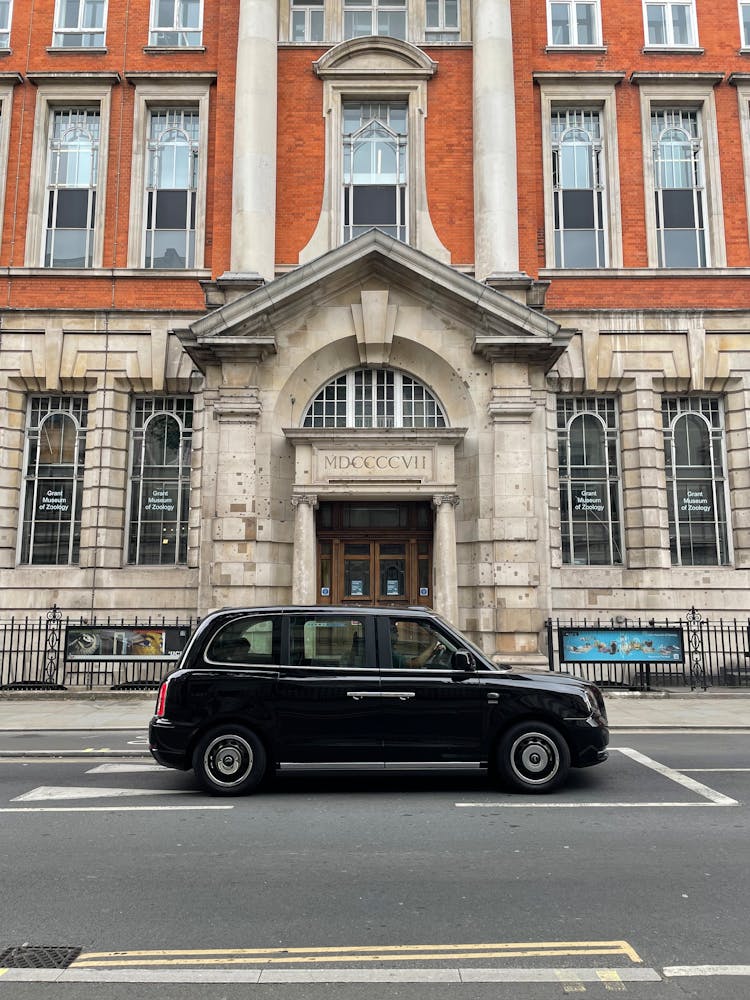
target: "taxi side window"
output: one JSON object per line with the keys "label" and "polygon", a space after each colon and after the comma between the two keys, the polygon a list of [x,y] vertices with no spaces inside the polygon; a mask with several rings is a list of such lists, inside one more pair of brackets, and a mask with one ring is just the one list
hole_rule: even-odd
{"label": "taxi side window", "polygon": [[315,666],[353,669],[365,667],[365,622],[362,618],[307,615],[292,615],[289,621],[290,664],[294,666]]}
{"label": "taxi side window", "polygon": [[390,623],[391,653],[391,664],[394,669],[450,669],[452,655],[458,647],[429,623],[410,619],[400,619],[393,617]]}
{"label": "taxi side window", "polygon": [[265,666],[279,665],[280,658],[281,616],[258,618],[242,618],[230,622],[213,637],[206,651],[206,657],[209,661],[250,666],[256,665]]}

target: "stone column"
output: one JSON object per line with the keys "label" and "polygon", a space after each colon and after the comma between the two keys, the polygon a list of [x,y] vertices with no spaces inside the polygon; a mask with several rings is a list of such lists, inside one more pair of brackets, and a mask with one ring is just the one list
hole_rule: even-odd
{"label": "stone column", "polygon": [[267,281],[273,280],[275,268],[276,139],[277,135],[277,5],[275,0],[240,0],[235,103],[231,253],[231,276],[260,276]]}
{"label": "stone column", "polygon": [[510,0],[474,0],[473,7],[474,171],[475,271],[477,281],[519,275],[519,266],[515,103]]}
{"label": "stone column", "polygon": [[434,593],[435,597],[434,608],[449,621],[458,625],[457,565],[456,542],[456,528],[455,509],[459,502],[458,496],[451,493],[433,496],[433,504],[436,510],[434,542]]}
{"label": "stone column", "polygon": [[257,525],[257,472],[256,445],[257,425],[262,409],[256,386],[238,390],[227,386],[204,393],[205,411],[202,457],[202,516],[199,605],[202,614],[208,608],[229,605],[252,604],[255,600]]}
{"label": "stone column", "polygon": [[661,396],[653,387],[650,377],[644,375],[641,379],[620,385],[620,437],[621,449],[623,522],[628,568],[642,570],[669,569],[671,565],[667,492],[664,488],[665,477],[664,440],[661,413]]}
{"label": "stone column", "polygon": [[317,495],[294,495],[292,499],[292,505],[295,510],[292,594],[292,603],[300,605],[316,604],[317,599],[316,539],[314,513],[317,506]]}

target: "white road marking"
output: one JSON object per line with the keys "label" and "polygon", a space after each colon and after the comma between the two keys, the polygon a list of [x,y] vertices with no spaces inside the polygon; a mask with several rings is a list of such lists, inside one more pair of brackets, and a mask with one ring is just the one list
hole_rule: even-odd
{"label": "white road marking", "polygon": [[165,772],[165,768],[157,764],[120,763],[122,764],[102,764],[90,769],[86,771],[87,774],[108,773],[134,773],[157,772]]}
{"label": "white road marking", "polygon": [[735,768],[684,768],[683,773],[743,773],[750,772],[750,768],[737,767]]}
{"label": "white road marking", "polygon": [[683,977],[714,976],[739,976],[750,977],[750,965],[705,965],[701,966],[680,966],[664,967],[663,975],[670,978]]}
{"label": "white road marking", "polygon": [[544,983],[560,983],[561,976],[583,982],[602,984],[602,974],[615,974],[621,982],[661,982],[659,972],[652,968],[594,969],[510,968],[389,968],[377,969],[349,968],[302,970],[282,969],[205,969],[195,968],[173,969],[121,969],[89,970],[72,968],[67,970],[17,969],[6,970],[0,981],[77,983],[214,983],[221,984],[244,983],[256,984],[353,983]]}
{"label": "white road marking", "polygon": [[61,807],[28,807],[0,808],[0,813],[6,814],[25,813],[50,813],[87,812],[114,812],[181,811],[218,810],[234,809],[234,805],[179,805],[177,806],[115,806]]}
{"label": "white road marking", "polygon": [[559,809],[574,808],[579,809],[614,808],[709,808],[724,807],[730,805],[739,805],[739,802],[733,800],[729,802],[689,801],[617,802],[504,802],[497,801],[479,802],[454,802],[455,807],[476,808],[508,808],[531,809]]}
{"label": "white road marking", "polygon": [[674,782],[717,805],[732,806],[740,805],[738,801],[712,789],[679,771],[662,764],[643,754],[631,748],[618,748],[618,751],[633,760],[653,770]]}
{"label": "white road marking", "polygon": [[16,802],[111,797],[145,796],[198,794],[193,790],[161,789],[104,788],[88,787],[45,786],[39,786],[10,800]]}

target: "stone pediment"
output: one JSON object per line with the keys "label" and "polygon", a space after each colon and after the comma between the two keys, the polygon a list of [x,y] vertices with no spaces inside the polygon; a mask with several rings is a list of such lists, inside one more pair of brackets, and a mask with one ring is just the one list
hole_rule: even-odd
{"label": "stone pediment", "polygon": [[176,331],[186,351],[201,370],[224,361],[260,362],[278,349],[277,335],[328,302],[350,299],[353,319],[362,364],[386,364],[394,331],[395,317],[392,293],[395,289],[425,307],[440,310],[466,329],[472,339],[471,350],[487,360],[526,361],[549,369],[566,348],[572,335],[540,312],[375,229],[209,313],[184,330]]}
{"label": "stone pediment", "polygon": [[436,73],[438,65],[421,50],[408,42],[382,36],[368,36],[348,40],[335,45],[313,64],[314,71],[322,79],[334,79],[338,77],[355,78],[363,75],[370,81],[393,75],[414,77],[428,79]]}

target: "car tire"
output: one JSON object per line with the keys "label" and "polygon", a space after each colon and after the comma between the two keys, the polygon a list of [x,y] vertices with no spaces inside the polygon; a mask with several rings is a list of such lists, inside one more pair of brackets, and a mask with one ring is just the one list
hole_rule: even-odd
{"label": "car tire", "polygon": [[204,789],[214,795],[226,796],[246,794],[255,790],[265,776],[267,760],[265,749],[260,739],[250,729],[237,725],[228,725],[216,728],[205,734],[196,746],[192,760],[195,776]]}
{"label": "car tire", "polygon": [[498,775],[504,783],[519,791],[532,794],[548,793],[560,786],[567,776],[570,766],[570,751],[562,734],[554,727],[546,723],[532,720],[516,724],[507,731],[499,742],[496,761]]}

